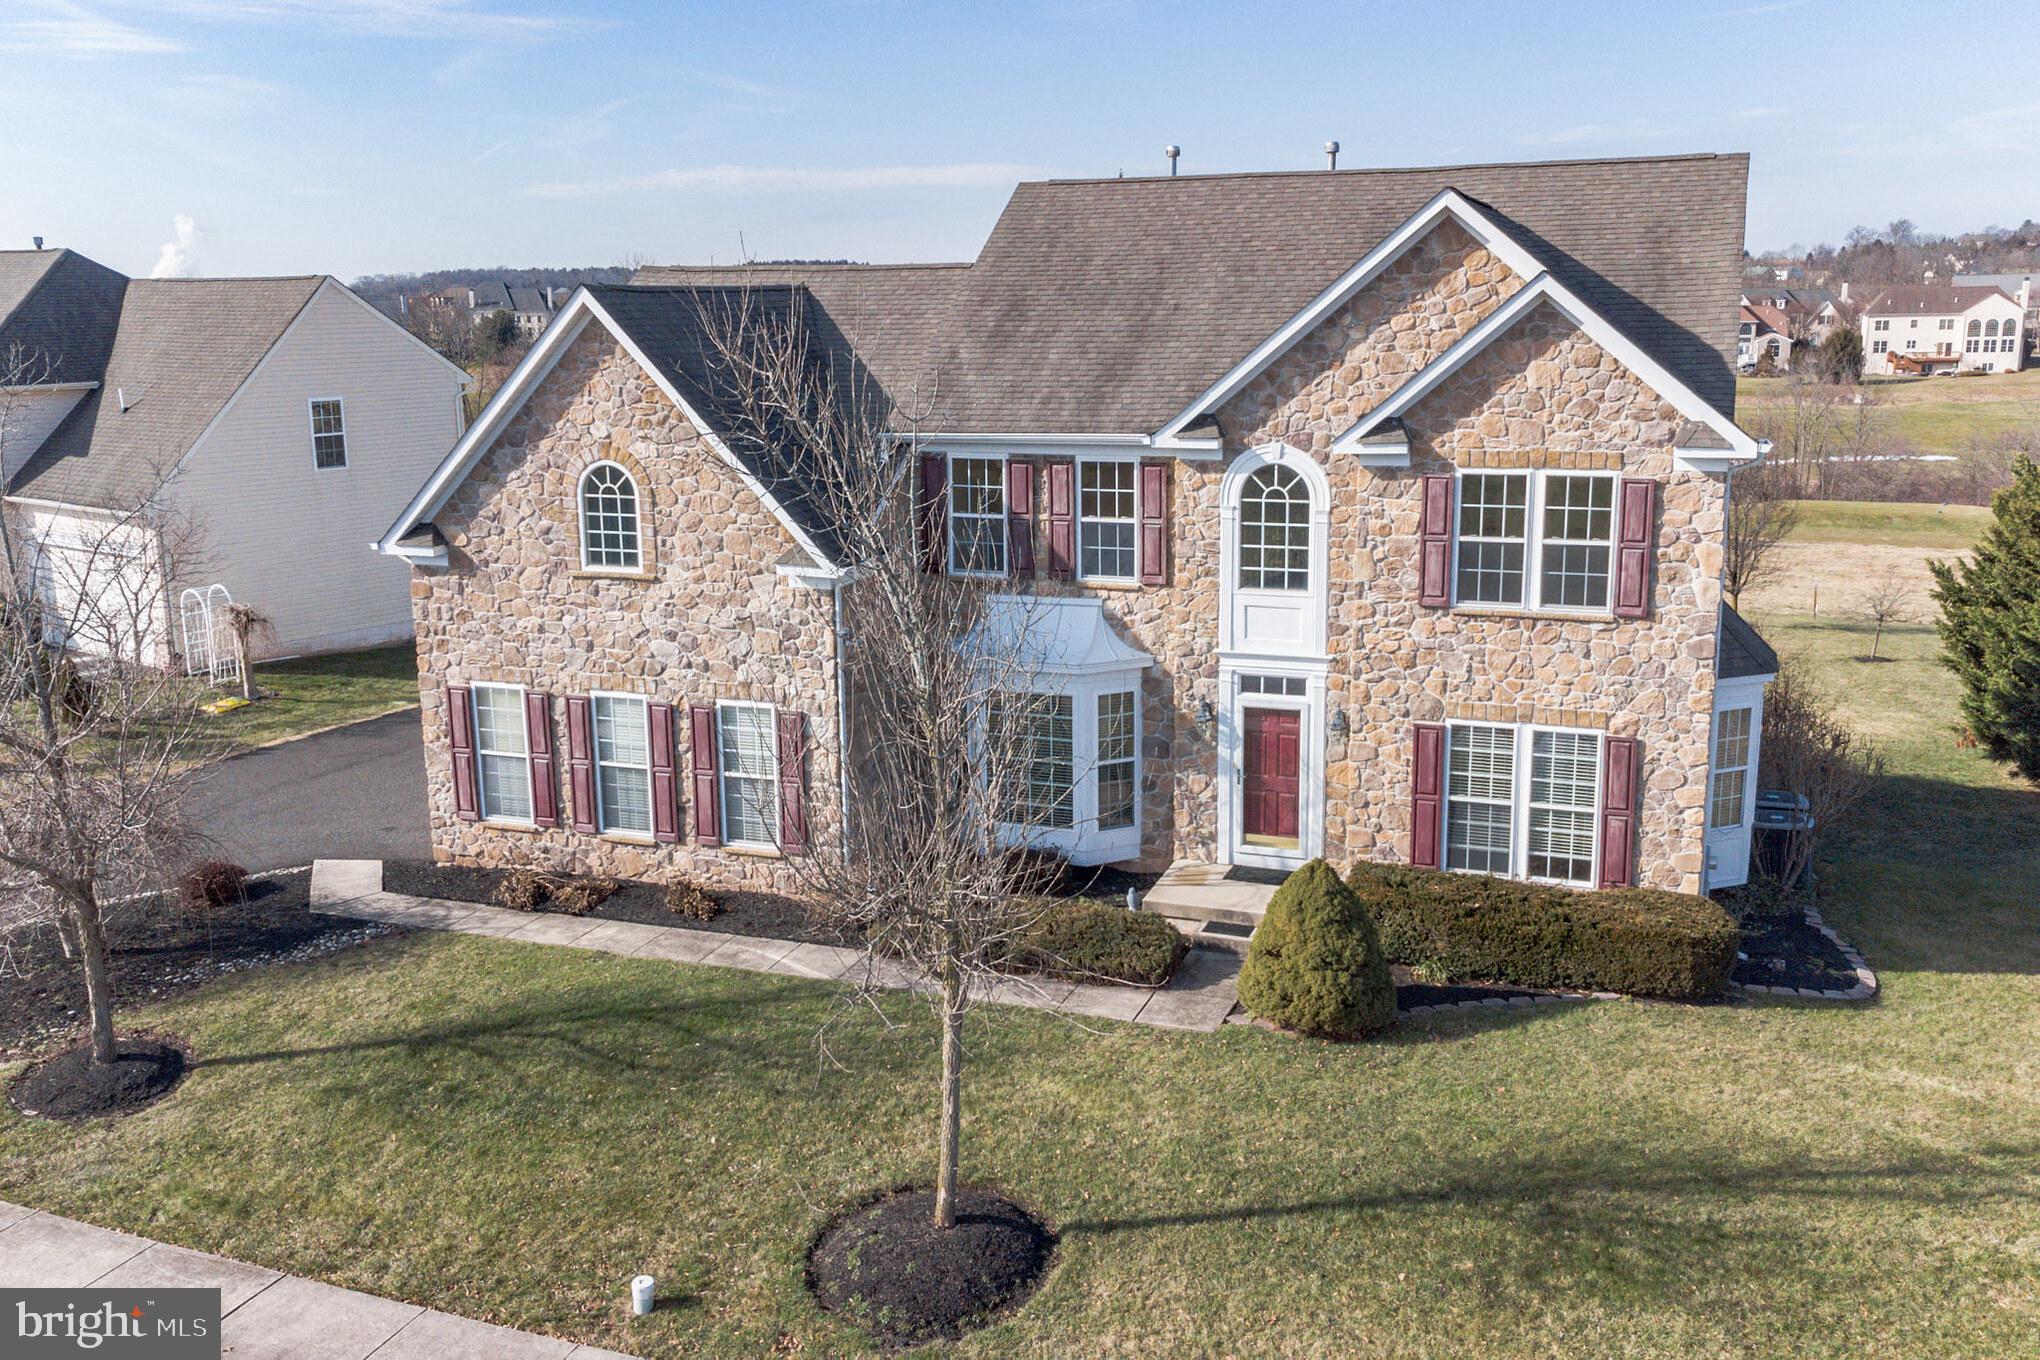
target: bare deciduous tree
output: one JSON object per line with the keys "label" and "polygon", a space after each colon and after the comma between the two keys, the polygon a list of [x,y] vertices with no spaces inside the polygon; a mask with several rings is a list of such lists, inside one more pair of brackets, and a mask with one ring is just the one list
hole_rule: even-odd
{"label": "bare deciduous tree", "polygon": [[[179,811],[195,762],[210,749],[196,706],[200,691],[166,667],[167,590],[193,538],[173,524],[157,494],[122,508],[72,516],[61,526],[31,526],[27,510],[0,504],[0,905],[0,931],[53,926],[84,975],[94,1062],[113,1061],[115,1044],[106,934],[107,904],[158,886],[190,857],[194,840]],[[0,358],[0,449],[5,447],[48,367],[17,348]]]}
{"label": "bare deciduous tree", "polygon": [[1866,616],[1873,622],[1873,637],[1872,646],[1866,660],[1879,661],[1882,634],[1891,624],[1909,619],[1912,615],[1912,588],[1896,570],[1888,568],[1865,600]]}
{"label": "bare deciduous tree", "polygon": [[1840,473],[1882,453],[1886,442],[1881,400],[1872,388],[1830,381],[1809,364],[1787,376],[1779,386],[1784,400],[1750,408],[1747,419],[1752,432],[1772,440],[1775,447],[1771,460],[1780,476],[1788,478],[1791,492],[1799,498],[1825,499],[1832,496]]}
{"label": "bare deciduous tree", "polygon": [[1739,607],[1742,593],[1774,577],[1782,564],[1776,551],[1798,525],[1798,509],[1790,494],[1790,476],[1765,463],[1735,473],[1731,485],[1724,540],[1723,588],[1732,603]]}
{"label": "bare deciduous tree", "polygon": [[1778,879],[1787,885],[1797,883],[1813,859],[1821,839],[1845,825],[1849,815],[1885,772],[1884,755],[1840,720],[1831,696],[1818,685],[1805,658],[1795,657],[1785,659],[1778,676],[1766,689],[1762,729],[1760,786],[1796,792],[1808,799],[1811,827],[1789,834]]}
{"label": "bare deciduous tree", "polygon": [[241,698],[251,702],[256,698],[256,692],[252,677],[253,671],[252,644],[259,637],[274,637],[274,628],[270,619],[248,604],[237,602],[226,605],[226,623],[234,638],[241,676]]}
{"label": "bare deciduous tree", "polygon": [[814,907],[866,950],[862,991],[921,982],[940,1022],[941,1050],[935,1221],[940,1228],[954,1224],[961,1126],[965,1020],[999,977],[998,966],[1042,911],[1020,828],[1067,825],[1078,779],[1068,698],[1040,693],[1035,660],[1042,604],[996,593],[997,586],[932,570],[926,554],[942,508],[919,501],[920,429],[929,412],[896,405],[810,335],[798,301],[765,290],[739,289],[697,296],[720,408],[731,414],[729,438],[798,485],[813,518],[826,525],[847,575],[836,596],[844,685],[852,703],[848,758],[854,771],[854,802],[834,828],[810,827],[813,852],[791,860]]}

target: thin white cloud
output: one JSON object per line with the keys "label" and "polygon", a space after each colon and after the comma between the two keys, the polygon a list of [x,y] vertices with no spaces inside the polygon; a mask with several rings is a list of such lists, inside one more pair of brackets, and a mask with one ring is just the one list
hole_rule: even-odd
{"label": "thin white cloud", "polygon": [[1773,106],[1752,107],[1738,110],[1731,114],[1732,119],[1738,121],[1749,121],[1768,120],[1792,114],[1793,109],[1788,106]]}
{"label": "thin white cloud", "polygon": [[42,17],[0,21],[0,51],[40,55],[58,54],[84,56],[171,54],[188,51],[186,43],[112,19],[63,0],[49,0],[37,7]]}
{"label": "thin white cloud", "polygon": [[1020,179],[1041,177],[1041,167],[1005,163],[974,162],[942,165],[859,167],[772,167],[728,165],[662,170],[646,174],[585,181],[556,181],[534,184],[525,191],[535,197],[565,199],[595,198],[650,191],[697,190],[735,194],[782,192],[848,191],[1007,186]]}
{"label": "thin white cloud", "polygon": [[1670,135],[1670,129],[1634,123],[1626,124],[1586,123],[1549,131],[1520,134],[1515,139],[1517,144],[1527,146],[1561,146],[1593,141],[1605,141],[1621,139],[1658,138]]}
{"label": "thin white cloud", "polygon": [[1721,11],[1714,17],[1721,18],[1733,18],[1756,17],[1786,12],[1802,8],[1812,0],[1772,0],[1772,2],[1753,5]]}
{"label": "thin white cloud", "polygon": [[173,221],[173,238],[160,247],[158,259],[150,274],[151,279],[163,279],[183,277],[191,272],[196,244],[201,234],[193,217],[181,213],[175,215]]}
{"label": "thin white cloud", "polygon": [[1954,120],[1950,126],[1955,135],[1970,146],[1987,151],[2029,151],[2040,142],[2040,102],[2030,102],[1968,115]]}
{"label": "thin white cloud", "polygon": [[541,12],[531,13],[500,9],[470,0],[160,0],[162,6],[190,16],[220,21],[315,22],[328,27],[388,36],[453,38],[464,41],[517,39],[538,40],[592,27],[586,20]]}
{"label": "thin white cloud", "polygon": [[232,74],[208,73],[180,77],[165,88],[164,96],[167,103],[186,117],[240,117],[274,107],[283,101],[288,92],[285,86],[263,79]]}

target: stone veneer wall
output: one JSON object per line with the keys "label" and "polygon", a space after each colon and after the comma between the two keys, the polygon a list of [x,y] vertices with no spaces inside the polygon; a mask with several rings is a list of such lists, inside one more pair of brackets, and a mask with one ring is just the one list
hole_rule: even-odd
{"label": "stone veneer wall", "polygon": [[[693,845],[691,800],[684,775],[690,737],[683,710],[676,733],[682,767],[682,843],[658,845],[556,829],[530,831],[455,818],[444,692],[447,683],[517,682],[552,694],[563,820],[568,809],[564,696],[600,689],[639,694],[677,706],[740,698],[803,711],[809,730],[808,793],[817,854],[838,824],[832,595],[794,585],[773,568],[795,545],[790,535],[599,323],[591,322],[483,456],[436,522],[449,541],[450,571],[413,573],[432,845],[438,858],[484,865],[527,864],[655,879],[692,872],[725,884],[793,891],[790,866],[775,857]],[[647,570],[631,579],[591,575],[579,570],[577,486],[581,470],[602,458],[621,462],[638,476]]]}
{"label": "stone veneer wall", "polygon": [[[1405,417],[1414,446],[1408,470],[1376,471],[1329,450],[1333,441],[1524,284],[1454,223],[1443,223],[1243,390],[1220,413],[1224,458],[1171,466],[1171,577],[1166,587],[1086,586],[1037,578],[1024,587],[1044,594],[1095,593],[1126,637],[1156,657],[1143,708],[1143,867],[1212,857],[1217,843],[1214,737],[1191,718],[1200,699],[1218,705],[1220,487],[1226,466],[1243,451],[1280,441],[1318,457],[1331,483],[1328,705],[1346,710],[1352,732],[1327,750],[1325,853],[1335,861],[1408,858],[1411,725],[1457,717],[1558,722],[1642,738],[1645,784],[1637,880],[1650,886],[1697,891],[1701,878],[1723,496],[1721,479],[1676,470],[1671,453],[1677,413],[1554,311],[1540,306]],[[1621,621],[1419,608],[1416,602],[1421,476],[1457,465],[1618,470],[1663,481],[1652,617]]]}

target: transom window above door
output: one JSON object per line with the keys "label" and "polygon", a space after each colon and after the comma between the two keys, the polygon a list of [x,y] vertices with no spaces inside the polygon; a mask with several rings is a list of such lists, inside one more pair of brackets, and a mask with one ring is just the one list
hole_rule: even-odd
{"label": "transom window above door", "polygon": [[1614,475],[1539,471],[1502,473],[1470,472],[1458,476],[1454,600],[1460,604],[1510,606],[1599,613],[1608,610],[1617,524]]}
{"label": "transom window above door", "polygon": [[1242,490],[1240,503],[1238,587],[1243,590],[1303,592],[1310,590],[1311,494],[1302,476],[1288,467],[1270,464],[1252,473]]}

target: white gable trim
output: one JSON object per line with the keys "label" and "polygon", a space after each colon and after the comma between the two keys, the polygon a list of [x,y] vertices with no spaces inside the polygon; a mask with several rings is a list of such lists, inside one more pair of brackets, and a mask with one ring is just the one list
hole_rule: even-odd
{"label": "white gable trim", "polygon": [[[1548,273],[1540,273],[1451,347],[1334,441],[1333,452],[1361,452],[1360,441],[1389,419],[1403,415],[1540,303],[1549,303],[1686,418],[1715,432],[1724,442],[1723,446],[1695,451],[1691,459],[1684,448],[1674,450],[1680,461],[1696,470],[1714,471],[1759,459],[1769,445],[1750,436]],[[1699,467],[1701,461],[1718,466]]]}
{"label": "white gable trim", "polygon": [[1154,436],[1156,447],[1168,447],[1196,417],[1215,411],[1293,346],[1298,340],[1375,279],[1436,226],[1449,217],[1526,281],[1542,272],[1542,267],[1530,254],[1498,228],[1492,219],[1456,190],[1446,188],[1207,389]]}
{"label": "white gable trim", "polygon": [[832,563],[649,358],[585,288],[577,289],[536,346],[528,353],[487,406],[380,540],[370,546],[387,555],[405,557],[397,542],[415,525],[437,514],[516,411],[520,409],[591,320],[602,325],[683,414],[730,470],[755,494],[820,569],[832,569]]}

